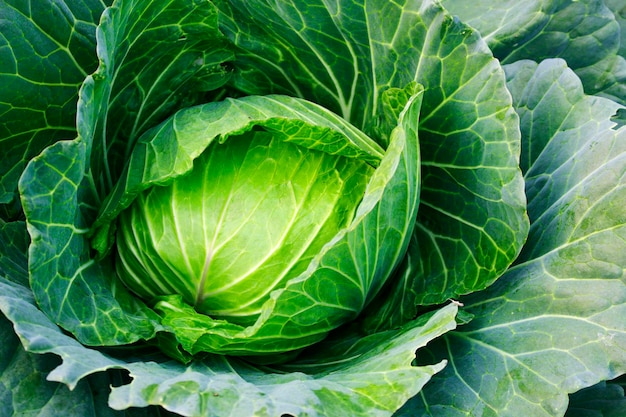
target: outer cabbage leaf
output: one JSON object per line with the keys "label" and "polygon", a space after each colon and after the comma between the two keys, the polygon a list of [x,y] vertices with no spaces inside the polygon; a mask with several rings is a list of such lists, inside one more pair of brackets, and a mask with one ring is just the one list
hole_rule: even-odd
{"label": "outer cabbage leaf", "polygon": [[156,406],[137,408],[120,411],[108,408],[108,387],[112,385],[119,386],[124,380],[123,371],[115,370],[88,376],[71,389],[63,383],[47,380],[48,374],[62,363],[58,356],[49,354],[45,355],[26,352],[14,331],[10,321],[0,314],[0,335],[2,342],[0,349],[0,416],[56,416],[61,415],[69,417],[139,417],[176,416]]}
{"label": "outer cabbage leaf", "polygon": [[522,176],[518,169],[519,147],[518,119],[512,108],[501,68],[477,33],[445,12],[436,1],[406,1],[396,2],[369,0],[361,3],[339,0],[330,2],[293,0],[277,3],[254,1],[216,2],[225,15],[221,26],[238,48],[232,85],[247,94],[281,93],[306,98],[338,113],[383,144],[388,142],[389,122],[385,116],[397,106],[398,94],[410,81],[423,84],[425,89],[420,120],[420,143],[422,162],[422,191],[414,251],[417,255],[406,262],[418,262],[410,269],[416,272],[394,288],[413,288],[396,296],[407,297],[408,310],[393,309],[394,300],[381,307],[386,313],[373,313],[371,326],[382,326],[393,318],[399,322],[415,317],[415,304],[432,304],[489,286],[508,266],[518,254],[527,232]]}
{"label": "outer cabbage leaf", "polygon": [[562,60],[548,60],[540,64],[524,61],[506,67],[515,106],[520,113],[531,226],[528,242],[519,264],[512,268],[490,288],[461,299],[474,320],[430,346],[431,358],[449,358],[449,366],[397,415],[496,416],[556,416],[565,414],[568,394],[626,372],[626,284],[624,280],[626,267],[626,129],[617,129],[611,118],[619,106],[610,100],[584,95],[580,81]]}
{"label": "outer cabbage leaf", "polygon": [[55,356],[36,355],[25,352],[19,340],[14,332],[10,321],[0,314],[0,336],[3,342],[0,348],[0,414],[4,416],[25,415],[29,413],[36,415],[59,415],[78,416],[94,415],[93,403],[84,400],[91,397],[91,392],[86,382],[81,383],[75,390],[71,391],[66,386],[59,383],[46,381],[45,377],[53,369],[59,365],[60,359]]}
{"label": "outer cabbage leaf", "polygon": [[[519,145],[518,119],[510,104],[510,99],[500,67],[477,33],[432,5],[423,4],[418,23],[406,17],[399,18],[396,34],[411,33],[412,27],[423,29],[405,45],[392,43],[392,50],[381,51],[379,55],[392,54],[403,58],[401,68],[388,68],[389,86],[406,77],[412,77],[425,84],[424,103],[419,127],[422,162],[422,189],[417,224],[409,250],[394,286],[390,286],[390,295],[373,314],[372,325],[391,326],[416,316],[416,306],[437,303],[487,287],[502,274],[519,252],[528,231],[522,178],[518,167]],[[420,56],[419,62],[404,64],[406,56]],[[384,91],[381,101],[384,109],[389,105],[386,97],[393,89]],[[393,36],[390,32],[380,45],[388,45]]]}
{"label": "outer cabbage leaf", "polygon": [[[26,352],[14,331],[12,323],[0,313],[0,379],[0,416],[28,415],[66,415],[71,417],[100,416],[114,416],[118,414],[113,411],[107,412],[106,399],[102,400],[98,393],[100,388],[91,384],[88,380],[81,381],[71,390],[64,384],[47,380],[47,375],[63,362],[57,355],[43,355]],[[0,229],[0,240],[3,244],[3,251],[0,255],[0,285],[4,289],[4,285],[17,288],[23,288],[26,298],[33,299],[28,290],[27,251],[28,243],[26,227],[22,221],[3,225]],[[4,290],[0,297],[5,295]]]}
{"label": "outer cabbage leaf", "polygon": [[16,216],[18,199],[17,194],[18,179],[29,160],[57,140],[71,138],[76,135],[75,122],[78,89],[87,75],[97,67],[95,32],[100,15],[110,0],[58,1],[39,1],[7,0],[0,3],[0,86],[0,146],[3,151],[0,155],[0,211],[5,204],[4,219]]}
{"label": "outer cabbage leaf", "polygon": [[[97,30],[99,69],[91,76],[87,77],[80,91],[77,118],[78,139],[58,142],[31,160],[20,181],[20,191],[31,240],[29,266],[31,286],[41,309],[86,344],[107,345],[132,342],[153,336],[158,327],[156,315],[128,293],[122,286],[111,286],[112,267],[109,261],[93,259],[87,234],[103,198],[114,180],[121,172],[119,147],[126,150],[146,128],[146,123],[155,123],[180,106],[188,104],[181,96],[197,97],[197,92],[219,87],[226,79],[221,64],[231,54],[224,50],[217,26],[216,9],[209,2],[196,4],[180,0],[158,3],[142,0],[121,0],[105,10]],[[124,135],[109,127],[116,123],[124,127]]]}
{"label": "outer cabbage leaf", "polygon": [[[564,58],[581,79],[588,94],[598,94],[626,104],[626,61],[623,54],[618,56],[621,50],[620,26],[613,13],[602,0],[583,0],[579,1],[561,0],[501,1],[502,2],[480,1],[469,3],[462,0],[443,0],[444,6],[452,13],[459,16],[462,20],[480,31],[492,49],[496,57],[506,64],[525,59],[539,61],[549,58]],[[624,12],[613,7],[618,14]]]}
{"label": "outer cabbage leaf", "polygon": [[[152,406],[118,411],[108,407],[109,386],[121,386],[126,381],[125,376],[126,371],[115,369],[87,376],[69,388],[65,383],[48,380],[49,373],[62,364],[62,360],[58,355],[26,352],[19,337],[15,334],[12,323],[0,314],[0,376],[0,416],[23,416],[27,415],[46,416],[89,417],[141,417],[174,416],[160,407]],[[10,309],[8,299],[3,297],[8,294],[10,299],[12,291],[10,290],[0,296],[0,310]],[[6,281],[0,280],[0,286],[4,291]],[[28,291],[23,293],[28,297]],[[34,329],[39,328],[35,324]]]}
{"label": "outer cabbage leaf", "polygon": [[[183,416],[234,415],[276,416],[286,414],[316,416],[340,416],[353,417],[388,416],[411,396],[415,395],[432,375],[443,367],[445,363],[416,367],[412,365],[415,350],[455,327],[456,305],[450,305],[433,314],[428,320],[423,320],[399,330],[387,332],[364,343],[356,353],[347,348],[332,370],[307,373],[255,368],[244,362],[220,356],[209,356],[186,365],[143,351],[136,351],[137,358],[121,359],[84,346],[62,331],[39,310],[28,289],[20,285],[0,280],[0,309],[12,321],[25,349],[33,354],[53,353],[63,358],[63,362],[48,375],[48,380],[63,382],[71,389],[78,390],[85,377],[98,384],[108,380],[96,372],[124,370],[132,377],[132,382],[116,383],[108,399],[108,405],[115,410],[129,409],[124,415],[143,415],[131,408],[157,405]],[[144,415],[155,415],[158,411],[147,408]]]}

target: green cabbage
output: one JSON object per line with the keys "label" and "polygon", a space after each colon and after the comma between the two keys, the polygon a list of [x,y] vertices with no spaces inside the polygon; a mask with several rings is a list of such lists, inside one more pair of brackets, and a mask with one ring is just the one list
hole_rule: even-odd
{"label": "green cabbage", "polygon": [[0,415],[137,416],[168,415],[201,416],[576,416],[588,413],[620,414],[624,402],[622,374],[626,373],[626,167],[624,10],[617,0],[456,1],[185,0],[43,1],[0,1],[0,376]]}

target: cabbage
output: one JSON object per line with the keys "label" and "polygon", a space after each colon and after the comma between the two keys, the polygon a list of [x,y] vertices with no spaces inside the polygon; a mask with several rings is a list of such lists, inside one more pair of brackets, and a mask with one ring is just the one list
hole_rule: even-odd
{"label": "cabbage", "polygon": [[179,0],[58,0],[40,3],[8,0],[0,2],[0,251],[0,415],[370,416],[551,416],[622,413],[625,368],[626,170],[624,12],[616,0],[457,1]]}

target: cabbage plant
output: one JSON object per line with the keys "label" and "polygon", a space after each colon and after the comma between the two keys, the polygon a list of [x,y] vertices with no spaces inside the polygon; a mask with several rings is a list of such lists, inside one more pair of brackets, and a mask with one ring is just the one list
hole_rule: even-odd
{"label": "cabbage plant", "polygon": [[412,1],[110,0],[0,1],[0,230],[0,415],[141,416],[547,416],[618,415],[624,407],[626,324],[626,191],[624,13],[618,1],[586,0],[480,1]]}

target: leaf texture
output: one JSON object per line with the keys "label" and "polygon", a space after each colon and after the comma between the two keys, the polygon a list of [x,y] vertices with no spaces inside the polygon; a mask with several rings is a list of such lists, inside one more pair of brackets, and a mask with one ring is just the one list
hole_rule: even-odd
{"label": "leaf texture", "polygon": [[[531,222],[528,251],[523,253],[520,263],[511,269],[490,288],[462,299],[473,320],[458,331],[432,345],[432,357],[449,359],[450,366],[397,415],[496,416],[555,416],[565,414],[568,394],[626,372],[626,330],[623,319],[626,312],[625,258],[624,193],[626,166],[625,129],[613,130],[614,124],[608,122],[618,106],[613,101],[583,95],[581,82],[562,60],[547,60],[538,65],[527,61],[506,67],[512,92],[522,119],[523,148],[534,151],[526,176]],[[566,102],[570,103],[561,121],[551,126],[554,119],[546,114]],[[597,132],[578,137],[590,124]],[[553,236],[542,234],[546,227],[552,228]],[[523,76],[529,83],[515,83]],[[563,174],[555,175],[553,170],[562,170]]]}

